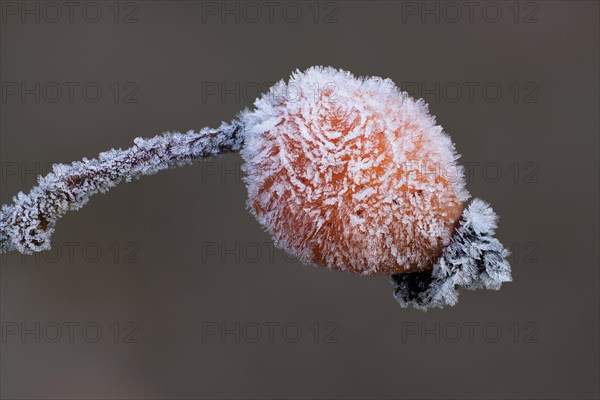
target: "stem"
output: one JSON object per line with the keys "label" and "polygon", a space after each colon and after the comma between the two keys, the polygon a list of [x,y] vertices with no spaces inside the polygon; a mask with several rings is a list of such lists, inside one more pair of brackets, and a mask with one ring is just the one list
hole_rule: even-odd
{"label": "stem", "polygon": [[219,154],[239,151],[243,143],[242,126],[237,120],[230,124],[224,123],[217,129],[204,128],[199,132],[190,131],[186,133],[168,132],[149,139],[136,138],[133,146],[125,150],[115,149],[99,154],[97,159],[77,161],[70,164],[55,164],[51,173],[44,177],[38,177],[38,184],[27,194],[21,192],[13,198],[13,204],[3,205],[0,211],[0,253],[16,250],[26,254],[50,249],[50,239],[57,221],[69,211],[77,210],[84,206],[95,193],[104,193],[121,182],[129,182],[144,175],[151,175],[163,170],[185,165]]}

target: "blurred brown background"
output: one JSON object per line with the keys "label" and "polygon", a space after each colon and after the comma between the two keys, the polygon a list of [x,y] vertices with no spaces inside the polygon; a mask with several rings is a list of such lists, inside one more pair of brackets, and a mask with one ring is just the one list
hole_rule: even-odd
{"label": "blurred brown background", "polygon": [[150,136],[168,130],[196,129],[229,120],[258,94],[294,70],[318,64],[345,68],[356,74],[389,77],[417,97],[425,97],[441,125],[452,137],[467,169],[470,193],[491,202],[501,219],[498,237],[512,249],[513,281],[498,291],[463,292],[457,306],[425,313],[397,306],[387,278],[366,278],[301,265],[272,247],[270,239],[245,209],[246,193],[239,170],[241,159],[235,155],[160,174],[115,189],[59,222],[54,250],[37,256],[1,255],[1,397],[9,399],[56,398],[282,398],[599,398],[598,148],[599,116],[599,4],[595,1],[478,2],[474,3],[378,1],[294,2],[107,1],[61,3],[1,1],[1,204],[34,185],[37,173],[46,173],[53,162],[70,162],[115,147],[129,147],[135,136]]}

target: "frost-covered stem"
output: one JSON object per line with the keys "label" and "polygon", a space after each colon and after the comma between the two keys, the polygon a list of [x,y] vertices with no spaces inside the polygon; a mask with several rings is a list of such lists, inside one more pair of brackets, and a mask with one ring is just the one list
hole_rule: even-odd
{"label": "frost-covered stem", "polygon": [[104,193],[121,182],[129,182],[144,175],[150,175],[162,170],[184,165],[223,153],[239,151],[243,141],[242,126],[237,120],[230,124],[224,123],[217,129],[204,128],[198,132],[190,131],[186,133],[168,132],[149,139],[136,138],[133,146],[125,150],[115,149],[99,154],[97,159],[86,159],[68,164],[55,164],[51,173],[44,177],[38,177],[38,184],[27,194],[21,192],[13,198],[13,204],[3,205],[0,211],[0,253],[16,250],[26,254],[50,249],[50,239],[57,221],[69,211],[78,210],[88,202],[91,196],[97,193]]}

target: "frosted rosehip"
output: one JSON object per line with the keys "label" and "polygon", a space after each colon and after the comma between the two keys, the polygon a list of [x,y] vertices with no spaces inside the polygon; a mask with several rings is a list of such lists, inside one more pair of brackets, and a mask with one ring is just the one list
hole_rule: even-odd
{"label": "frosted rosehip", "polygon": [[287,83],[282,80],[255,102],[255,110],[242,112],[241,120],[244,125],[245,143],[241,151],[245,164],[243,168],[248,189],[248,207],[262,225],[272,236],[277,245],[305,262],[368,275],[430,270],[451,238],[462,211],[462,203],[469,197],[453,143],[428,112],[427,105],[421,100],[417,101],[397,88],[391,80],[376,77],[358,78],[348,72],[331,68],[313,67],[303,72],[296,71]]}
{"label": "frosted rosehip", "polygon": [[96,194],[105,193],[120,183],[222,154],[241,151],[246,163],[243,167],[249,192],[248,207],[273,237],[276,244],[306,262],[367,275],[390,274],[394,296],[402,307],[412,306],[423,310],[457,304],[459,287],[470,289],[499,289],[503,282],[512,281],[509,252],[495,236],[497,216],[490,205],[476,198],[463,210],[462,204],[469,196],[452,142],[429,114],[425,102],[413,99],[388,80],[377,78],[357,78],[348,72],[331,68],[313,67],[302,73],[297,71],[287,83],[281,81],[255,102],[256,110],[246,110],[230,123],[223,122],[217,129],[204,128],[199,131],[169,132],[147,139],[137,138],[129,149],[114,149],[100,154],[97,158],[55,165],[48,175],[38,177],[38,184],[27,194],[21,192],[0,208],[0,254],[14,250],[27,254],[49,249],[56,222],[68,212],[80,209]]}

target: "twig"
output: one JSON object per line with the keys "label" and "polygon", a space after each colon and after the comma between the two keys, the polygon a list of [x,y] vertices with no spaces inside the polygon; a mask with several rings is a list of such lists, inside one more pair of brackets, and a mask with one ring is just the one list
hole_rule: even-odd
{"label": "twig", "polygon": [[21,192],[13,198],[13,204],[3,205],[0,211],[0,253],[16,250],[26,254],[50,249],[50,239],[57,221],[69,211],[77,210],[84,206],[95,193],[104,193],[121,182],[127,182],[145,175],[151,175],[163,170],[185,165],[223,153],[239,151],[243,143],[242,126],[237,120],[230,124],[224,123],[217,129],[204,128],[198,132],[190,131],[186,133],[168,132],[149,139],[138,138],[134,140],[134,145],[126,150],[116,149],[101,153],[96,159],[77,161],[70,164],[55,164],[51,173],[44,177],[38,177],[38,184],[27,194]]}

